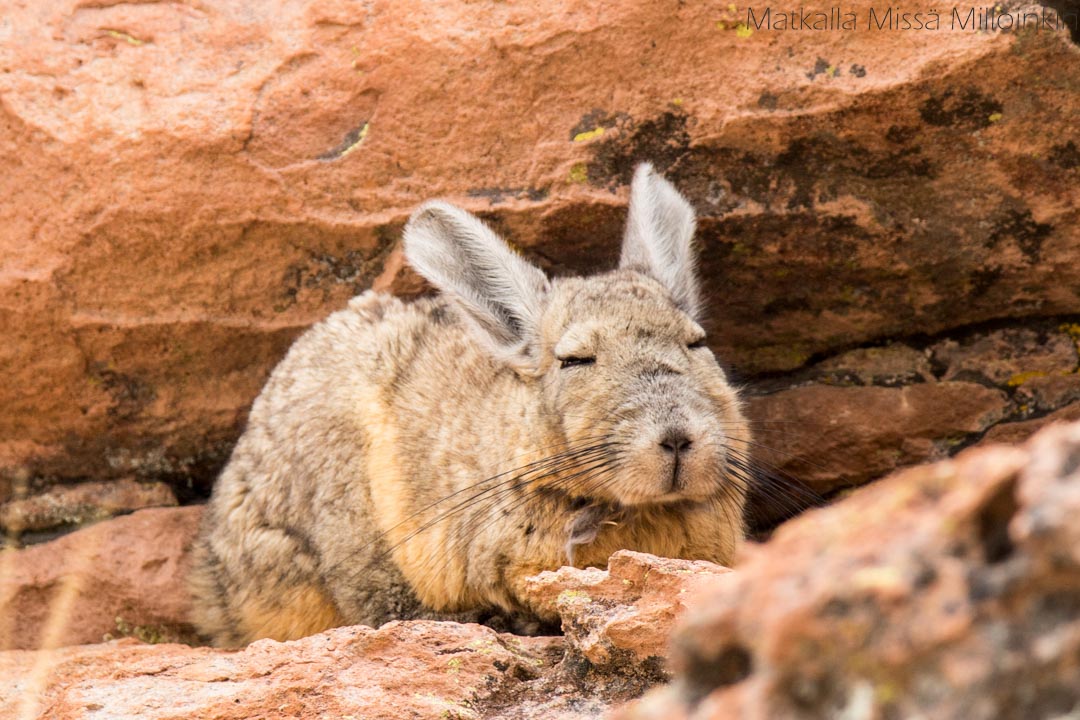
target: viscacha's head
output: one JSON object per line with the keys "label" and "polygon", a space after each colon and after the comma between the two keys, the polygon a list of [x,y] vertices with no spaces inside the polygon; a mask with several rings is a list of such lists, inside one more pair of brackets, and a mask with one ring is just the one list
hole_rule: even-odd
{"label": "viscacha's head", "polygon": [[715,359],[699,321],[700,303],[692,243],[695,223],[692,208],[674,187],[644,163],[635,172],[619,268],[592,276],[550,279],[510,249],[490,228],[469,213],[443,202],[426,203],[411,218],[405,233],[405,252],[411,265],[441,290],[494,361],[519,374],[523,382],[535,384],[547,423],[556,427],[564,444],[555,450],[577,458],[554,482],[569,494],[630,506],[700,500],[721,495],[740,508],[746,492],[739,469],[751,438],[736,393]]}

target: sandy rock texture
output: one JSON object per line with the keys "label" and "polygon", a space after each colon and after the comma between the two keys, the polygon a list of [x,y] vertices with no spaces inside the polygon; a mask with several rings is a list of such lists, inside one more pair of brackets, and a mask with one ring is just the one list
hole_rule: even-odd
{"label": "sandy rock texture", "polygon": [[1080,422],[1047,428],[1022,446],[993,445],[966,451],[953,460],[903,471],[826,509],[815,511],[787,524],[693,605],[674,637],[672,663],[678,679],[672,686],[616,714],[621,720],[672,719],[855,718],[869,720],[898,717],[985,719],[1070,717],[1080,705],[1080,453]]}
{"label": "sandy rock texture", "polygon": [[131,636],[153,642],[191,638],[193,632],[188,620],[190,601],[185,578],[190,566],[189,552],[201,514],[201,507],[147,509],[87,527],[58,539],[22,549],[0,550],[0,649],[32,649],[101,642],[106,636]]}
{"label": "sandy rock texture", "polygon": [[378,630],[360,626],[338,629],[293,642],[257,641],[242,651],[232,652],[178,645],[144,645],[129,639],[112,643],[36,653],[14,651],[0,654],[0,716],[66,719],[106,717],[164,720],[178,718],[363,718],[393,720],[404,718],[478,718],[474,707],[551,667],[551,649],[559,644],[557,639],[504,636],[484,627],[447,623],[391,623]]}
{"label": "sandy rock texture", "polygon": [[[409,294],[421,289],[396,247],[402,223],[418,201],[442,195],[484,215],[531,258],[552,272],[588,270],[614,260],[632,166],[648,158],[683,189],[699,210],[702,265],[711,305],[711,343],[740,377],[781,395],[760,410],[767,419],[797,407],[795,451],[822,435],[836,452],[813,455],[812,483],[828,493],[857,464],[858,478],[950,452],[1003,423],[1030,421],[1077,404],[1062,375],[1076,367],[1017,359],[1008,379],[981,382],[933,363],[925,384],[909,373],[881,381],[875,359],[851,354],[897,341],[917,352],[965,343],[990,331],[1038,331],[1075,341],[1080,310],[1080,149],[1077,125],[1080,53],[1066,30],[1010,33],[960,31],[808,33],[749,28],[743,5],[668,2],[426,3],[419,0],[283,0],[277,3],[109,2],[8,2],[0,22],[0,233],[0,361],[0,501],[39,492],[57,481],[132,477],[170,483],[182,501],[205,492],[240,430],[245,412],[269,371],[298,333],[368,286]],[[832,361],[851,388],[808,377]],[[842,439],[854,424],[866,457]],[[859,0],[849,7],[865,23],[871,3]],[[930,10],[925,0],[904,10]]]}
{"label": "sandy rock texture", "polygon": [[[484,626],[442,622],[394,622],[375,630],[365,627],[340,628],[296,642],[259,641],[238,652],[175,644],[177,639],[198,643],[186,623],[189,602],[182,581],[187,569],[186,551],[198,517],[197,508],[148,510],[86,528],[54,542],[1,555],[0,617],[18,619],[4,639],[0,653],[0,718],[334,717],[582,720],[597,717],[669,678],[666,662],[669,633],[696,593],[729,571],[709,563],[666,559],[622,550],[611,558],[610,570],[565,568],[537,576],[530,589],[533,601],[554,608],[562,620],[566,637],[522,637],[500,634]],[[73,546],[92,549],[75,568]],[[103,636],[131,636],[100,644]],[[113,627],[113,616],[127,618]]]}
{"label": "sandy rock texture", "polygon": [[567,664],[585,665],[583,670],[613,673],[625,676],[636,666],[643,673],[646,684],[656,678],[666,679],[666,659],[671,630],[700,589],[715,586],[718,577],[731,570],[705,561],[689,561],[663,558],[622,549],[611,556],[607,569],[562,567],[558,571],[541,573],[528,582],[527,595],[536,607],[557,613],[561,618],[568,645]]}

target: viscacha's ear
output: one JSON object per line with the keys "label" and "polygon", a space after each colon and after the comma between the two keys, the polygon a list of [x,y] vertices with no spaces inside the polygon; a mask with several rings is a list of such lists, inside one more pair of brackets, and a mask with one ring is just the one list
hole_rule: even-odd
{"label": "viscacha's ear", "polygon": [[404,230],[404,251],[408,263],[447,297],[470,326],[475,336],[497,359],[523,371],[534,368],[538,361],[540,314],[550,284],[543,272],[520,257],[497,235],[477,217],[448,203],[434,200],[423,205],[411,217]]}
{"label": "viscacha's ear", "polygon": [[655,173],[650,163],[643,163],[637,167],[632,183],[627,225],[620,258],[620,268],[637,270],[650,276],[665,286],[680,309],[696,320],[700,310],[699,287],[696,275],[696,259],[692,246],[695,224],[695,216],[692,207],[671,183]]}

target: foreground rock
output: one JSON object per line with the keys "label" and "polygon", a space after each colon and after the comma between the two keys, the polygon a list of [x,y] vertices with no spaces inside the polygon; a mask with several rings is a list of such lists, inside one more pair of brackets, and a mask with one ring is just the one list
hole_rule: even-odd
{"label": "foreground rock", "polygon": [[188,616],[191,601],[184,581],[189,567],[189,552],[202,509],[198,507],[147,509],[88,527],[53,541],[19,550],[8,549],[0,552],[0,648],[37,648],[101,642],[105,636],[132,635],[151,642],[192,637]]}
{"label": "foreground rock", "polygon": [[[401,225],[417,202],[441,195],[485,214],[531,258],[554,272],[589,270],[614,260],[629,173],[637,160],[652,159],[696,204],[714,346],[742,377],[798,370],[856,347],[927,334],[962,345],[970,329],[988,321],[1023,328],[1037,317],[1075,324],[1080,310],[1080,138],[1075,135],[1080,57],[1066,30],[806,33],[746,28],[746,7],[721,3],[615,3],[593,0],[554,3],[426,3],[415,0],[175,3],[57,1],[8,3],[0,29],[0,269],[0,409],[0,503],[18,478],[28,477],[35,490],[58,480],[136,478],[169,481],[178,492],[205,491],[239,431],[247,407],[296,334],[369,286],[410,294],[419,288],[394,249]],[[946,443],[973,441],[988,424],[1014,418],[993,389],[978,390],[960,375],[939,391],[808,393],[797,396],[807,437],[817,438],[829,420],[866,402],[879,419],[913,395],[918,416],[859,431],[872,449],[873,473],[938,454]],[[845,475],[851,460],[840,451],[824,457],[830,482]],[[968,391],[971,400],[942,422],[932,414]],[[850,3],[864,28],[873,2]],[[834,7],[821,1],[799,4],[806,14]],[[904,11],[948,10],[921,0]],[[910,447],[895,447],[905,431],[915,438]]]}
{"label": "foreground rock", "polygon": [[[499,635],[484,626],[431,622],[399,622],[374,630],[362,627],[338,629],[294,643],[259,642],[239,653],[167,643],[195,639],[187,620],[190,603],[184,581],[200,508],[148,509],[89,527],[52,542],[0,554],[0,616],[3,620],[0,648],[62,648],[0,652],[0,717],[304,717],[349,716],[369,718],[593,718],[668,678],[666,659],[669,633],[697,591],[729,570],[710,563],[665,559],[625,550],[613,555],[609,570],[564,568],[536,576],[529,589],[531,600],[554,611],[561,618],[566,638],[533,638]],[[66,648],[121,635],[134,636],[123,641]]]}
{"label": "foreground rock", "polygon": [[666,660],[671,631],[700,589],[714,586],[718,577],[732,571],[727,568],[703,561],[690,561],[660,558],[648,554],[622,550],[611,556],[608,569],[563,567],[557,571],[540,573],[529,581],[527,596],[534,606],[560,615],[568,647],[567,663],[586,666],[578,670],[620,674],[622,682],[632,681],[635,674],[643,687],[667,677]]}
{"label": "foreground rock", "polygon": [[991,446],[967,451],[954,460],[901,472],[835,505],[790,522],[695,605],[675,638],[673,662],[678,678],[675,684],[617,715],[626,720],[710,719],[855,718],[925,717],[967,719],[1068,717],[1080,706],[1080,478],[1080,423],[1048,428],[1022,447]]}
{"label": "foreground rock", "polygon": [[553,654],[557,658],[559,639],[506,637],[482,626],[447,623],[391,623],[378,630],[361,626],[342,628],[294,642],[259,641],[238,653],[176,645],[142,645],[132,640],[56,651],[0,653],[0,716],[63,719],[100,717],[156,719],[175,718],[303,718],[348,717],[394,720],[405,718],[478,718],[474,705],[490,702],[551,667]]}

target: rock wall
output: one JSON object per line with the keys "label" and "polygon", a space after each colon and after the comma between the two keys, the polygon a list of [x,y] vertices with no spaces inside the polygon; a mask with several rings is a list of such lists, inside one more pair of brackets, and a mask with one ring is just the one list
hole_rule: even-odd
{"label": "rock wall", "polygon": [[[989,434],[1019,438],[1047,416],[1077,416],[1080,321],[1080,129],[1080,52],[1067,31],[800,32],[747,28],[744,6],[675,2],[426,3],[419,0],[124,3],[61,1],[8,4],[0,28],[0,333],[0,501],[40,491],[57,482],[118,479],[166,482],[182,501],[206,492],[266,375],[298,333],[368,286],[415,294],[421,287],[396,250],[401,225],[416,202],[441,195],[480,213],[550,272],[584,271],[615,258],[631,166],[647,158],[684,190],[701,214],[699,239],[711,313],[710,343],[752,390],[766,462],[826,495],[904,464],[944,456]],[[864,20],[871,5],[861,0],[850,7]],[[784,508],[763,507],[765,523]]]}

